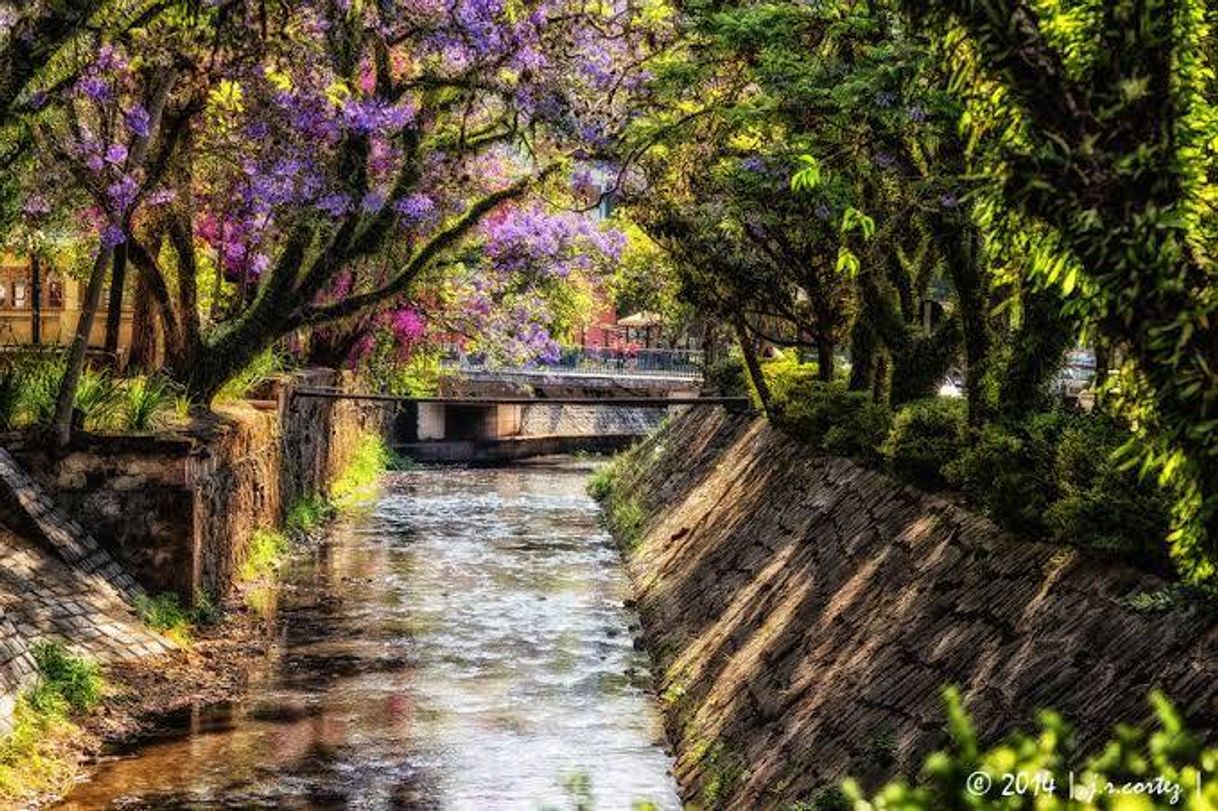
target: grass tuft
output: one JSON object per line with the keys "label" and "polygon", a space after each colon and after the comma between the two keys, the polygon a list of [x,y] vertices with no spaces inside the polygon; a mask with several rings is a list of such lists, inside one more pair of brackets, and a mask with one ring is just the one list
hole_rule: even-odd
{"label": "grass tuft", "polygon": [[393,455],[379,434],[365,433],[360,438],[350,463],[331,485],[330,492],[330,500],[336,509],[341,510],[348,509],[365,503],[376,496],[378,479],[393,464]]}
{"label": "grass tuft", "polygon": [[35,647],[33,653],[38,675],[34,686],[19,697],[15,707],[11,733],[0,740],[0,806],[15,807],[34,804],[51,796],[62,794],[71,786],[77,767],[75,743],[83,733],[70,719],[95,707],[106,688],[97,663],[73,654],[61,643],[44,643]]}

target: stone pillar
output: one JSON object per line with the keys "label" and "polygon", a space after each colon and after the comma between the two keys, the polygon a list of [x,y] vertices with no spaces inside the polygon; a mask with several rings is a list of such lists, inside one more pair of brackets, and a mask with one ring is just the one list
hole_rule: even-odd
{"label": "stone pillar", "polygon": [[445,405],[441,403],[418,403],[418,427],[417,436],[419,441],[436,440],[441,440],[445,438]]}

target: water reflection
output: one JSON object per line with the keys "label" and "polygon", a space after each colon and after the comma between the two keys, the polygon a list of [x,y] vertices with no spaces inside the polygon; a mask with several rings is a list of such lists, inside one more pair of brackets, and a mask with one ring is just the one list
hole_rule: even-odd
{"label": "water reflection", "polygon": [[65,808],[586,808],[679,807],[660,740],[660,720],[647,692],[646,658],[632,648],[631,615],[621,607],[627,587],[610,541],[597,524],[596,506],[582,493],[586,469],[570,465],[484,470],[427,470],[391,475],[374,510],[339,527],[331,542],[289,568],[279,604],[281,642],[258,676],[253,698],[240,706],[195,709],[164,735],[104,765],[72,795]]}

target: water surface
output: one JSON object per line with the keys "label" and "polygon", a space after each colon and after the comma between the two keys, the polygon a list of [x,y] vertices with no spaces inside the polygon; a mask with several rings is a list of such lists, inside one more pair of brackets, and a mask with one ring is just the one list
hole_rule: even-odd
{"label": "water surface", "polygon": [[531,809],[544,808],[679,808],[656,707],[648,692],[647,657],[633,648],[637,621],[623,605],[628,590],[616,551],[597,521],[598,508],[583,492],[588,467],[569,462],[498,469],[428,469],[389,475],[380,498],[367,513],[341,522],[325,545],[288,565],[279,606],[279,642],[257,675],[249,699],[234,707],[196,708],[169,732],[103,765],[70,796],[64,808],[359,808]]}

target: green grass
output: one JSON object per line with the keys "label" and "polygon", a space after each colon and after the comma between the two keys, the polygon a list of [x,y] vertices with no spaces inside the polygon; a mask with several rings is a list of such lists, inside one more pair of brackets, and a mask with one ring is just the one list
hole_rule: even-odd
{"label": "green grass", "polygon": [[379,434],[365,433],[360,437],[351,461],[330,487],[330,501],[336,509],[343,510],[362,505],[376,496],[378,479],[393,464],[393,455]]}
{"label": "green grass", "polygon": [[21,695],[16,704],[11,733],[0,740],[0,806],[15,807],[31,804],[39,798],[63,793],[72,783],[76,772],[75,743],[82,733],[71,718],[94,708],[101,698],[106,686],[96,663],[73,654],[60,643],[44,643],[35,647],[33,654],[38,674],[34,686]]}
{"label": "green grass", "polygon": [[281,566],[290,548],[289,538],[281,531],[261,527],[251,535],[248,551],[239,571],[240,579],[247,582],[260,580],[272,577]]}
{"label": "green grass", "polygon": [[126,381],[121,390],[123,427],[128,430],[144,432],[157,427],[164,415],[174,409],[177,393],[173,385],[160,377],[138,377]]}
{"label": "green grass", "polygon": [[617,475],[617,466],[611,462],[598,468],[589,478],[586,488],[588,493],[594,500],[603,502],[612,495]]}
{"label": "green grass", "polygon": [[186,646],[190,644],[193,638],[193,622],[190,610],[182,605],[177,595],[169,591],[152,596],[141,595],[136,598],[136,609],[142,621],[150,628],[164,635],[179,645]]}
{"label": "green grass", "polygon": [[317,529],[320,525],[334,516],[336,512],[335,506],[318,494],[310,494],[297,499],[289,509],[284,524],[285,531],[292,536],[306,535]]}

